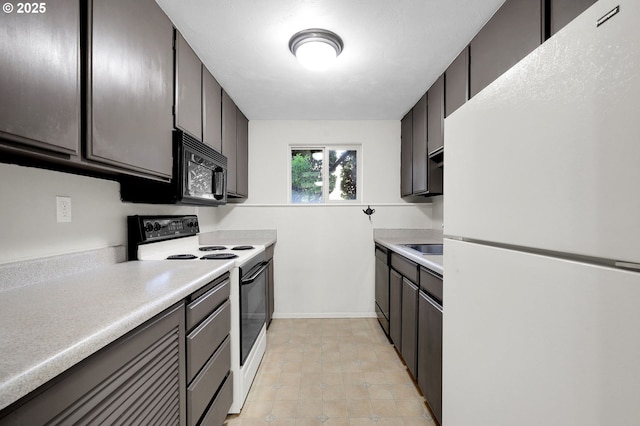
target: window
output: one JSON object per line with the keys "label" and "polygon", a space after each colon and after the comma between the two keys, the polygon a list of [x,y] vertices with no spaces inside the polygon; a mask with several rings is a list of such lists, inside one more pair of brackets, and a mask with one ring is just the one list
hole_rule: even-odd
{"label": "window", "polygon": [[360,197],[358,186],[358,167],[360,146],[328,146],[324,147],[291,147],[290,173],[291,181],[291,202],[295,204],[322,203],[358,202]]}

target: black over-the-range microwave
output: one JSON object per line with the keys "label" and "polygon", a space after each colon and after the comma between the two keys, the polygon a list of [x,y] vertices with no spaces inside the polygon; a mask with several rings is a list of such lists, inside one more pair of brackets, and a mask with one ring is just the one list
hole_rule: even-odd
{"label": "black over-the-range microwave", "polygon": [[207,145],[180,130],[173,130],[173,169],[171,182],[167,183],[141,179],[129,179],[121,181],[121,197],[123,201],[162,204],[206,205],[213,206],[226,204],[227,200],[227,158]]}

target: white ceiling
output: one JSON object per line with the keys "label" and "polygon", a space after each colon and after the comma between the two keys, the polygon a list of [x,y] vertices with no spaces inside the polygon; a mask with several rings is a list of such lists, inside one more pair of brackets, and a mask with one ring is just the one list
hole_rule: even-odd
{"label": "white ceiling", "polygon": [[[250,120],[371,120],[400,119],[415,103],[505,0],[157,0],[203,62]],[[306,28],[324,28],[336,33],[344,40],[344,50],[330,70],[322,72],[309,71],[300,66],[288,49],[289,38],[295,33]]]}

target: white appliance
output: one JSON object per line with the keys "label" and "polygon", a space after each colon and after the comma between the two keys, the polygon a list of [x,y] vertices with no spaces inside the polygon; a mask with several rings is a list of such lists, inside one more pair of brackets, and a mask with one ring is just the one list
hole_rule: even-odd
{"label": "white appliance", "polygon": [[633,0],[601,0],[445,120],[446,156],[444,202],[444,297],[447,301],[443,321],[443,421],[445,425],[640,425],[640,180],[640,46],[640,2]]}
{"label": "white appliance", "polygon": [[[234,265],[230,272],[230,295],[231,327],[230,334],[231,370],[233,374],[233,401],[229,413],[240,413],[265,352],[267,342],[265,317],[266,313],[264,305],[266,296],[264,286],[252,290],[254,296],[261,297],[262,309],[254,298],[245,294],[252,284],[241,286],[247,275],[262,275],[266,264],[265,257],[265,245],[227,245],[223,246],[201,245],[197,233],[199,229],[196,216],[131,216],[129,247],[130,254],[135,250],[137,260],[165,260],[172,258],[171,262],[213,262],[232,261]],[[257,312],[245,312],[246,308],[241,306],[243,303],[259,309],[261,318],[249,318]],[[217,260],[203,260],[202,257],[222,257]],[[139,236],[144,234],[141,245]],[[249,333],[253,336],[247,342]],[[167,240],[166,235],[173,235]],[[144,231],[149,226],[149,232]]]}

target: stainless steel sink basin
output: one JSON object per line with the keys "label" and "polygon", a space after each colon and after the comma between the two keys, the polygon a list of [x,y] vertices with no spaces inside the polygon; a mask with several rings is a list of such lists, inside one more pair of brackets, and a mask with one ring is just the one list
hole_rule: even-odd
{"label": "stainless steel sink basin", "polygon": [[443,255],[443,244],[400,244],[403,246],[408,248],[419,252],[423,254],[436,255]]}

